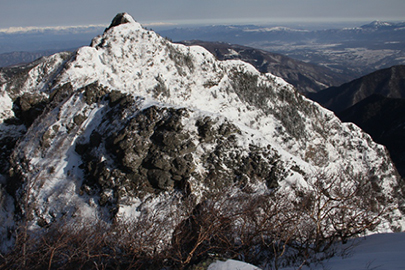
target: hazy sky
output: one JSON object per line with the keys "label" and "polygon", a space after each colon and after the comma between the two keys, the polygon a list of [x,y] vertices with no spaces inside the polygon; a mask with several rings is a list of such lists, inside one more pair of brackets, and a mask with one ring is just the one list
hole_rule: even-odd
{"label": "hazy sky", "polygon": [[175,23],[205,23],[209,24],[228,23],[246,23],[304,21],[371,21],[376,20],[405,21],[405,0],[0,0],[0,28],[35,26],[68,26],[94,24],[109,24],[116,13],[125,11],[132,15],[134,19],[143,24],[156,22]]}

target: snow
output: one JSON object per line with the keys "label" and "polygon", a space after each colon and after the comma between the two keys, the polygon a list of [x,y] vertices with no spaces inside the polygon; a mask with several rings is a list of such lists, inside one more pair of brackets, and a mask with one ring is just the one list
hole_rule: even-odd
{"label": "snow", "polygon": [[[376,234],[364,238],[353,240],[352,242],[355,246],[354,250],[345,258],[333,257],[326,264],[330,270],[339,269],[352,270],[367,269],[390,270],[401,270],[405,269],[405,233],[394,233],[390,234]],[[324,268],[318,267],[314,269],[322,269]]]}
{"label": "snow", "polygon": [[2,123],[4,119],[11,118],[14,114],[12,111],[12,105],[13,103],[9,96],[5,93],[7,92],[3,92],[1,93],[0,94],[0,123]]}
{"label": "snow", "polygon": [[[196,129],[195,124],[196,119],[208,116],[221,122],[229,121],[241,130],[241,134],[237,136],[238,144],[243,152],[248,150],[251,144],[261,147],[271,146],[271,149],[278,153],[285,169],[291,172],[280,182],[281,190],[288,190],[288,186],[295,184],[306,185],[304,175],[290,169],[296,165],[309,176],[318,170],[337,172],[344,166],[352,168],[354,173],[364,172],[370,168],[376,168],[375,172],[381,179],[387,192],[391,192],[391,186],[395,181],[395,170],[392,166],[383,172],[380,168],[382,163],[386,162],[386,155],[377,155],[385,149],[372,142],[369,136],[353,125],[342,124],[331,112],[302,97],[302,106],[309,107],[313,112],[313,117],[300,111],[296,114],[303,119],[307,138],[294,138],[288,134],[282,122],[272,113],[285,110],[293,105],[277,96],[277,93],[282,90],[294,96],[295,90],[283,80],[270,74],[260,74],[253,66],[238,60],[220,62],[204,48],[197,46],[188,47],[180,44],[173,44],[151,31],[144,29],[131,18],[125,15],[128,22],[112,28],[93,40],[92,46],[81,47],[54,80],[52,76],[43,72],[45,66],[52,74],[59,69],[63,62],[63,58],[57,55],[48,58],[44,64],[33,69],[25,84],[24,91],[31,91],[45,94],[49,82],[56,82],[53,90],[67,83],[71,83],[74,91],[91,83],[97,82],[109,90],[117,90],[144,99],[140,109],[154,104],[161,107],[188,108],[191,116],[184,124],[188,129]],[[59,213],[66,212],[70,213],[73,208],[79,209],[83,217],[97,217],[97,199],[79,195],[79,190],[84,173],[78,168],[81,163],[80,157],[75,151],[76,140],[80,137],[86,139],[99,124],[104,113],[102,105],[88,105],[81,99],[79,94],[75,94],[32,126],[18,146],[17,152],[22,160],[29,160],[31,169],[26,172],[34,188],[34,198],[41,206],[37,213],[50,220],[49,212]],[[276,98],[267,101],[270,114],[243,101],[233,89],[229,74],[233,68],[243,73],[258,77],[258,84],[265,85],[274,90]],[[142,202],[135,198],[126,205],[120,205],[118,214],[120,218],[135,217],[140,213],[136,209]],[[60,127],[48,148],[40,147],[41,136],[53,126]],[[325,147],[327,154],[327,164],[320,164],[308,158],[307,150],[312,147],[317,159],[322,152],[315,150]],[[0,114],[11,112],[12,100],[4,92],[0,98]],[[68,130],[73,118],[80,113],[88,119],[73,130]],[[163,199],[168,198],[173,194],[164,194],[150,201],[145,207],[153,209]],[[162,83],[170,94],[166,95],[153,93],[153,88]],[[195,154],[196,158],[206,150],[199,147]],[[203,171],[201,164],[197,164],[197,170]]]}
{"label": "snow", "polygon": [[289,32],[309,32],[308,30],[294,29],[286,27],[282,27],[278,26],[278,27],[263,28],[251,29],[245,29],[244,32],[280,32],[284,31]]}
{"label": "snow", "polygon": [[228,54],[225,55],[229,57],[232,56],[239,56],[239,53],[236,51],[232,49],[228,49]]}
{"label": "snow", "polygon": [[[340,256],[333,257],[317,265],[303,266],[301,270],[322,270],[326,269],[333,270],[368,270],[372,269],[385,270],[401,270],[405,269],[405,233],[390,233],[388,234],[377,234],[352,240],[343,246],[343,248],[353,247],[344,257]],[[246,270],[261,269],[252,265],[238,261],[233,260],[229,260],[225,262],[218,261],[209,266],[208,270],[217,270],[240,269]],[[298,267],[286,267],[278,269],[282,270],[294,270]]]}
{"label": "snow", "polygon": [[223,261],[219,261],[215,262],[208,267],[208,270],[256,270],[261,268],[259,268],[254,266],[250,264],[249,264],[234,260],[228,260],[224,262]]}

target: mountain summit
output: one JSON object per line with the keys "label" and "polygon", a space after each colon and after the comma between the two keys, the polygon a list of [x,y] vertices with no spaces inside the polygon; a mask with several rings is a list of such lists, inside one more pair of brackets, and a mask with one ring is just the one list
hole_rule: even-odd
{"label": "mountain summit", "polygon": [[108,28],[107,27],[106,31],[113,27],[123,24],[128,23],[135,23],[134,19],[128,14],[126,13],[120,13],[116,15],[112,21],[112,22]]}
{"label": "mountain summit", "polygon": [[404,23],[394,23],[382,21],[377,20],[363,26],[359,27],[363,29],[376,30],[381,30],[394,29],[398,29],[404,26]]}
{"label": "mountain summit", "polygon": [[[204,48],[171,43],[154,32],[145,29],[127,14],[116,15],[111,25],[102,35],[93,39],[91,46],[83,47],[73,54],[58,54],[45,58],[34,64],[2,75],[1,94],[1,122],[0,131],[4,162],[2,170],[0,226],[3,248],[13,243],[15,235],[8,233],[19,226],[22,219],[31,231],[40,230],[60,221],[77,223],[101,220],[108,223],[124,221],[145,215],[171,221],[164,232],[170,235],[189,212],[188,207],[201,211],[202,203],[217,194],[232,197],[239,193],[252,198],[260,194],[279,194],[298,203],[320,186],[316,179],[324,177],[322,185],[329,185],[328,196],[357,193],[346,197],[374,200],[365,204],[373,207],[345,209],[347,217],[357,218],[362,213],[380,220],[375,226],[385,231],[400,230],[402,215],[398,209],[401,202],[398,196],[399,177],[384,147],[373,142],[370,137],[353,124],[344,124],[331,112],[304,97],[283,80],[271,74],[262,74],[249,64],[239,60],[219,61]],[[380,218],[380,209],[392,209],[384,219]],[[187,208],[183,203],[185,199],[191,201]],[[367,189],[369,195],[361,197]],[[336,200],[327,205],[335,205]]]}

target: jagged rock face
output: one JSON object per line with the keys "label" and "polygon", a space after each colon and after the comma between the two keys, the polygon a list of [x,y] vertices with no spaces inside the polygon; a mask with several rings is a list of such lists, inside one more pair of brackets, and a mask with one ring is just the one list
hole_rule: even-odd
{"label": "jagged rock face", "polygon": [[[397,204],[396,189],[398,182],[396,172],[384,148],[376,144],[356,126],[343,124],[330,112],[303,97],[284,81],[270,74],[261,74],[250,65],[239,61],[217,61],[206,49],[174,44],[143,28],[127,14],[123,14],[103,35],[94,39],[91,47],[80,48],[71,60],[54,64],[51,71],[38,77],[29,77],[18,91],[12,90],[13,81],[2,85],[2,93],[8,97],[3,114],[26,128],[19,136],[19,141],[11,149],[7,182],[1,186],[14,198],[16,209],[7,210],[8,216],[13,210],[16,216],[31,214],[33,224],[44,226],[63,217],[71,219],[120,218],[136,217],[140,211],[149,211],[160,202],[183,196],[194,197],[196,203],[212,192],[218,192],[226,188],[249,194],[262,193],[273,191],[288,193],[291,185],[306,186],[306,178],[319,171],[352,175],[357,174],[374,179],[381,190]],[[30,118],[24,114],[34,111]],[[6,130],[4,121],[1,125],[2,130]],[[56,55],[48,61],[56,59],[61,56]],[[15,114],[11,109],[15,101]]]}
{"label": "jagged rock face", "polygon": [[2,97],[0,112],[1,117],[0,124],[0,144],[2,148],[0,155],[0,174],[6,175],[10,167],[10,156],[18,140],[23,137],[27,129],[42,112],[47,105],[48,101],[48,97],[37,90],[48,87],[47,83],[51,83],[53,76],[59,71],[63,64],[72,55],[69,53],[61,53],[48,57],[44,57],[24,66],[6,68],[0,69],[0,94]]}
{"label": "jagged rock face", "polygon": [[[81,156],[82,163],[80,167],[86,173],[80,191],[91,195],[98,194],[101,207],[107,205],[118,211],[117,204],[125,204],[135,197],[144,197],[148,194],[177,190],[188,196],[201,187],[211,191],[234,185],[245,187],[263,180],[269,188],[277,186],[277,178],[281,176],[282,167],[278,166],[279,156],[276,151],[269,146],[263,149],[252,145],[247,149],[239,149],[237,142],[242,133],[239,128],[225,120],[217,119],[213,116],[195,117],[192,110],[184,108],[163,108],[156,105],[142,108],[143,100],[117,91],[107,92],[99,85],[92,85],[84,87],[83,96],[85,103],[108,102],[96,128],[92,130],[89,137],[83,136],[78,138],[74,151]],[[97,99],[88,99],[95,93],[106,93]]]}

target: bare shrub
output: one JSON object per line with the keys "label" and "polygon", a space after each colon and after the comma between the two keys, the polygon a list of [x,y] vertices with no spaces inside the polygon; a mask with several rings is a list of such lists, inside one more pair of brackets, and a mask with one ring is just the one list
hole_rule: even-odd
{"label": "bare shrub", "polygon": [[258,195],[247,194],[242,192],[232,192],[228,190],[224,190],[196,206],[188,219],[184,220],[176,229],[173,238],[171,256],[177,268],[183,268],[190,264],[196,264],[213,256],[228,258],[235,258],[256,264],[278,265],[281,257],[287,252],[290,242],[294,240],[296,226],[297,222],[295,213],[290,213],[291,205],[280,195],[270,193]]}
{"label": "bare shrub", "polygon": [[150,238],[154,240],[152,235],[146,235],[141,239],[129,236],[128,224],[110,225],[101,222],[94,224],[83,224],[75,229],[73,226],[64,224],[54,224],[44,232],[39,235],[32,235],[26,243],[26,256],[22,256],[22,246],[18,243],[13,251],[3,256],[0,267],[2,269],[71,269],[75,268],[82,269],[140,269],[163,266],[159,253],[153,250],[153,246],[147,246],[143,243]]}
{"label": "bare shrub", "polygon": [[17,235],[15,248],[11,252],[0,255],[0,269],[147,269],[184,269],[213,258],[234,258],[258,265],[268,269],[277,269],[283,266],[294,265],[300,268],[305,264],[314,263],[336,254],[336,242],[343,242],[378,226],[385,214],[390,210],[388,201],[375,181],[359,176],[352,176],[349,180],[340,175],[329,175],[321,173],[307,179],[307,187],[292,186],[292,193],[288,194],[277,191],[259,194],[245,193],[236,187],[226,188],[214,194],[207,195],[205,199],[196,205],[192,198],[184,198],[178,202],[183,205],[176,211],[169,211],[170,207],[165,203],[154,212],[143,212],[136,219],[118,220],[111,223],[100,222],[92,224],[83,222],[75,224],[61,222],[52,224],[41,232],[33,232],[22,226]]}
{"label": "bare shrub", "polygon": [[382,222],[383,218],[388,212],[392,210],[389,206],[388,199],[371,179],[360,175],[352,175],[346,178],[343,173],[339,175],[329,175],[325,173],[320,173],[306,180],[309,187],[302,188],[294,187],[293,190],[297,199],[294,203],[294,210],[300,217],[295,236],[295,240],[292,246],[297,249],[300,253],[315,258],[315,254],[323,254],[327,257],[333,256],[335,252],[333,249],[335,243],[339,242],[346,243],[351,238],[373,230]]}

